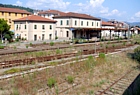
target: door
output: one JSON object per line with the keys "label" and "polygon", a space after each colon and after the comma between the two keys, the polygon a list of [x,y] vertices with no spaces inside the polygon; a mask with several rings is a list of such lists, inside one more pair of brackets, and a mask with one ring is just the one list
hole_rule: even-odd
{"label": "door", "polygon": [[42,40],[46,39],[45,38],[45,34],[42,34]]}
{"label": "door", "polygon": [[37,35],[34,35],[34,41],[38,40],[37,39]]}
{"label": "door", "polygon": [[52,34],[49,34],[49,38],[51,41],[52,37]]}

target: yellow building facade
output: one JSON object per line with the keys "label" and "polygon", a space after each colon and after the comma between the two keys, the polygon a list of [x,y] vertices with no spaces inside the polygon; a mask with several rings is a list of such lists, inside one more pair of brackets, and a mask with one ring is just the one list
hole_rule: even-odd
{"label": "yellow building facade", "polygon": [[10,27],[10,31],[14,31],[14,24],[13,20],[17,19],[31,15],[31,13],[25,10],[18,9],[12,8],[10,8],[0,7],[0,19],[8,20],[7,21],[8,25],[10,25],[11,29]]}

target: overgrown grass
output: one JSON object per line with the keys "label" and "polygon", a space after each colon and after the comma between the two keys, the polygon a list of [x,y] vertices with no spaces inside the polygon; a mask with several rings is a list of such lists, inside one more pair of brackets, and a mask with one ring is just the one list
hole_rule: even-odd
{"label": "overgrown grass", "polygon": [[70,75],[66,77],[67,82],[71,84],[72,83],[74,82],[74,77]]}
{"label": "overgrown grass", "polygon": [[51,77],[53,78],[49,78],[47,81],[47,85],[51,88],[55,86],[56,82],[55,78]]}
{"label": "overgrown grass", "polygon": [[16,73],[22,71],[20,68],[14,68],[4,71],[4,74],[9,74]]}

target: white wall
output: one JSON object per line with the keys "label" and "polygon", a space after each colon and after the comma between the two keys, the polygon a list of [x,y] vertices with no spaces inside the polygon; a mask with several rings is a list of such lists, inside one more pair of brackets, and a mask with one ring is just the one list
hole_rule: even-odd
{"label": "white wall", "polygon": [[[50,39],[50,35],[49,37],[50,33],[52,35],[51,38],[54,39],[55,37],[55,25],[56,27],[55,23],[51,23],[41,22],[15,22],[15,36],[18,34],[22,35],[21,36],[21,38],[26,38],[28,40],[34,40],[34,35],[37,35],[37,40],[42,40],[42,34],[44,34],[44,40],[49,39]],[[17,30],[16,29],[17,24],[19,26],[21,26],[21,28]],[[34,29],[34,25],[37,25],[37,29]],[[45,27],[45,29],[42,29],[42,25],[46,26]],[[50,24],[52,27],[52,29],[50,29]],[[26,24],[26,29],[24,28],[25,26]]]}
{"label": "white wall", "polygon": [[[101,31],[102,35],[102,36],[106,37],[110,36],[110,30],[103,30]],[[112,26],[102,26],[102,28],[114,29],[116,27]],[[111,37],[114,33],[115,34],[114,30],[111,30]]]}
{"label": "white wall", "polygon": [[[91,20],[87,19],[73,18],[55,18],[53,19],[57,21],[56,25],[56,29],[58,36],[57,34],[58,38],[63,38],[61,37],[65,38],[69,38],[72,39],[72,30],[71,32],[70,28],[100,28],[101,26],[101,21]],[[66,37],[67,34],[66,31],[69,31],[69,37]],[[68,20],[69,24],[67,26],[67,22]],[[83,20],[83,25],[81,25],[81,23]],[[61,26],[61,20],[63,24]],[[76,20],[76,24],[75,26],[75,22]],[[88,26],[87,24],[88,21]],[[93,21],[93,26],[92,24]],[[98,27],[97,25],[98,22]]]}

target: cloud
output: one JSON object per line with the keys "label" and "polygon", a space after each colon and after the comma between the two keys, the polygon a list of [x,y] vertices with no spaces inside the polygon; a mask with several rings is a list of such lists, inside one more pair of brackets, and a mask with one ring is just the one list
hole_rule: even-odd
{"label": "cloud", "polygon": [[16,0],[16,4],[13,5],[15,5],[22,6],[22,2],[18,0],[17,2]]}
{"label": "cloud", "polygon": [[32,0],[28,0],[28,2],[26,4],[27,7],[29,7],[37,9],[44,9],[48,8],[53,9],[66,9],[69,4],[70,6],[70,2],[65,2],[62,0],[35,0],[37,1]]}
{"label": "cloud", "polygon": [[108,17],[111,16],[120,16],[124,13],[121,13],[119,10],[115,9],[110,12],[108,12],[106,13],[101,15]]}
{"label": "cloud", "polygon": [[140,18],[140,11],[136,13],[135,12],[135,17],[136,17]]}

